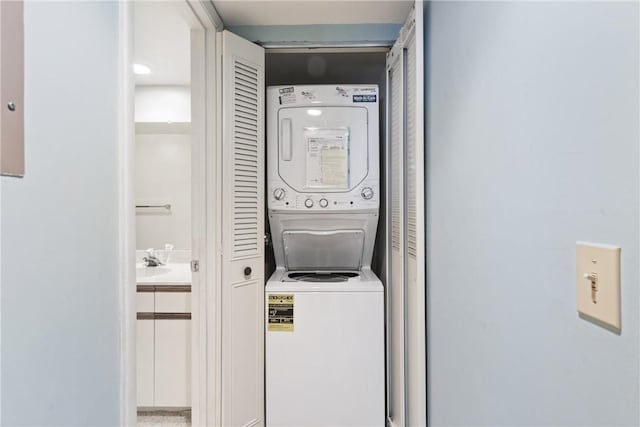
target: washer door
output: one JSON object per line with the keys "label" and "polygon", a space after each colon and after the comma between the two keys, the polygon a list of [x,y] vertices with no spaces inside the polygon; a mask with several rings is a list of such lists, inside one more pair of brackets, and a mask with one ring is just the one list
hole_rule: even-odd
{"label": "washer door", "polygon": [[317,269],[352,270],[361,270],[364,245],[364,230],[315,231],[299,230],[301,231],[284,231],[283,236],[285,265],[288,270],[313,270]]}
{"label": "washer door", "polygon": [[278,112],[278,174],[292,188],[299,192],[348,192],[361,183],[367,176],[369,168],[367,108],[362,107],[301,107],[281,108]]}

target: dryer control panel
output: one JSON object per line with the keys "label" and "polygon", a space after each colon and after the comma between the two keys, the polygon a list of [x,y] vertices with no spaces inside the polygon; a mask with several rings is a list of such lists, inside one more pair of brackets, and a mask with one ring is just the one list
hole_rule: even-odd
{"label": "dryer control panel", "polygon": [[352,191],[340,193],[330,192],[317,192],[301,193],[294,190],[287,186],[281,181],[274,181],[269,183],[268,190],[268,205],[270,210],[275,211],[323,211],[327,212],[332,211],[370,210],[379,208],[379,185],[378,181],[365,181]]}

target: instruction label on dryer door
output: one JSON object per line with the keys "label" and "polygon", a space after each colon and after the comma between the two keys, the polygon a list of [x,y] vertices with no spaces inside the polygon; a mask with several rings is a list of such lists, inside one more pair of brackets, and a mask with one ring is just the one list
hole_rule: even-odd
{"label": "instruction label on dryer door", "polygon": [[294,332],[294,295],[290,294],[270,294],[268,297],[268,321],[267,330],[270,332]]}
{"label": "instruction label on dryer door", "polygon": [[307,147],[306,168],[306,188],[335,189],[347,189],[349,181],[349,129],[329,129],[305,128],[304,135]]}

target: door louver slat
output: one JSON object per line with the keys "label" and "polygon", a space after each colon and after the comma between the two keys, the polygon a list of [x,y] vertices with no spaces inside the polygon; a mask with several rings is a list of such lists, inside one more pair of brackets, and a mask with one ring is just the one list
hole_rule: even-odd
{"label": "door louver slat", "polygon": [[417,200],[416,177],[416,115],[415,111],[416,99],[416,79],[415,77],[416,69],[415,39],[406,49],[407,55],[406,98],[406,105],[407,111],[405,112],[407,133],[406,138],[406,173],[407,177],[406,202],[406,225],[407,251],[410,258],[416,259],[417,251],[417,230],[416,226],[417,216],[416,204]]}
{"label": "door louver slat", "polygon": [[401,169],[402,159],[402,98],[397,94],[401,94],[402,76],[397,74],[397,69],[389,69],[390,91],[390,119],[389,128],[390,130],[391,164],[391,244],[393,249],[399,251],[401,247],[401,230],[402,214],[401,207],[403,190]]}
{"label": "door louver slat", "polygon": [[234,108],[233,119],[234,147],[234,193],[233,201],[234,205],[233,224],[233,258],[248,256],[257,254],[260,245],[257,226],[258,220],[258,156],[258,107],[257,103],[259,98],[258,87],[259,79],[258,70],[250,64],[245,64],[236,59],[234,64],[233,89]]}

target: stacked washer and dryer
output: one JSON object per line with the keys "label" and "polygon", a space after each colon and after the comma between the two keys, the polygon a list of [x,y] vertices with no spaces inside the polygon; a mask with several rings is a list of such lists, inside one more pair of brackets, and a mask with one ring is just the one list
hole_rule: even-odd
{"label": "stacked washer and dryer", "polygon": [[267,88],[267,160],[268,212],[277,269],[265,285],[265,310],[266,426],[271,427],[340,426],[383,426],[385,417],[384,306],[383,285],[370,269],[379,214],[379,169],[378,88],[374,85],[316,85],[312,86],[279,86]]}

